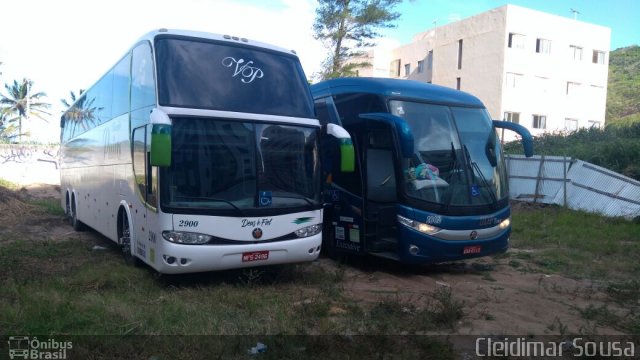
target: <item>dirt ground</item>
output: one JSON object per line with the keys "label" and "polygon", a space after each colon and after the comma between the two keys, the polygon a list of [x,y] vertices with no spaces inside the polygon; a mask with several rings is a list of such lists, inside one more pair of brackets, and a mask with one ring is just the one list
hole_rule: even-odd
{"label": "dirt ground", "polygon": [[[590,306],[599,307],[605,304],[611,309],[611,304],[601,285],[587,280],[576,280],[561,276],[525,272],[515,269],[508,264],[508,260],[496,260],[489,258],[482,258],[472,261],[413,268],[387,262],[363,266],[347,266],[344,289],[349,297],[373,303],[389,299],[419,306],[428,302],[439,287],[449,287],[455,301],[462,301],[464,305],[463,316],[453,333],[461,335],[556,335],[573,334],[612,335],[621,333],[613,328],[598,326],[582,317],[580,311]],[[336,266],[331,260],[321,259],[323,266]],[[453,332],[444,331],[437,334],[449,334]]]}
{"label": "dirt ground", "polygon": [[[606,304],[611,311],[617,310],[604,293],[604,285],[588,280],[577,280],[561,276],[521,270],[527,266],[512,267],[511,257],[483,258],[458,263],[421,267],[407,267],[388,261],[350,262],[344,265],[339,265],[332,260],[324,258],[319,259],[319,266],[337,270],[340,266],[344,269],[343,287],[346,296],[360,302],[374,304],[387,300],[421,306],[432,299],[431,295],[440,287],[449,287],[455,300],[464,302],[463,315],[453,332],[441,330],[440,334],[494,335],[561,335],[570,334],[611,335],[620,333],[613,328],[600,326],[584,318],[579,311],[591,306],[598,307]],[[17,207],[7,203],[7,194],[0,193],[0,215],[13,217],[16,221],[4,222],[0,234],[19,233],[35,239],[41,238],[55,241],[81,236],[95,239],[97,243],[104,241],[97,233],[90,231],[78,234],[59,216],[51,215],[37,207],[26,203]],[[60,193],[58,185],[46,184],[28,184],[18,192],[21,200],[50,198],[59,199]],[[510,253],[514,254],[521,250],[511,248]],[[13,209],[9,215],[5,210],[9,208]],[[528,260],[517,260],[523,264]]]}

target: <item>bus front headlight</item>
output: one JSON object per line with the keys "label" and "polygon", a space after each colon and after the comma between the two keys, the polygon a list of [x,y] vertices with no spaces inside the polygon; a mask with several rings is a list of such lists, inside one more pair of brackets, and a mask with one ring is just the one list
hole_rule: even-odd
{"label": "bus front headlight", "polygon": [[426,234],[432,235],[442,230],[437,227],[424,223],[409,219],[400,215],[397,215],[397,218],[400,224]]}
{"label": "bus front headlight", "polygon": [[309,226],[296,230],[295,233],[298,237],[307,237],[312,236],[318,234],[322,230],[322,226],[320,224],[317,224]]}
{"label": "bus front headlight", "polygon": [[175,243],[184,244],[203,244],[207,243],[211,240],[212,236],[204,234],[188,232],[167,231],[163,231],[162,235],[165,240]]}
{"label": "bus front headlight", "polygon": [[500,230],[501,229],[505,229],[509,227],[510,225],[510,218],[506,218],[506,219],[502,221],[499,225]]}

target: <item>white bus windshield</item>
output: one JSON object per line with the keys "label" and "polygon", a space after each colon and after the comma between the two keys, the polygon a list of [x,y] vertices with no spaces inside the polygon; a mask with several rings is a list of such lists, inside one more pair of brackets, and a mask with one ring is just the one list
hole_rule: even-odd
{"label": "white bus windshield", "polygon": [[488,205],[504,199],[508,196],[506,185],[506,169],[499,143],[489,117],[485,109],[454,107],[405,101],[393,100],[389,104],[392,113],[404,119],[410,125],[414,139],[414,153],[412,158],[404,162],[403,169],[406,184],[405,188],[408,195],[415,198],[447,206],[463,206]]}
{"label": "white bus windshield", "polygon": [[158,88],[159,104],[165,106],[207,109],[299,117],[314,118],[310,93],[305,76],[296,57],[265,49],[260,49],[240,44],[236,45],[220,42],[180,37],[158,37],[155,42],[158,79]]}
{"label": "white bus windshield", "polygon": [[318,144],[316,128],[287,125],[256,123],[200,118],[174,118],[172,133],[172,166],[162,169],[162,206],[177,212],[184,210],[243,210],[261,208],[319,208]]}

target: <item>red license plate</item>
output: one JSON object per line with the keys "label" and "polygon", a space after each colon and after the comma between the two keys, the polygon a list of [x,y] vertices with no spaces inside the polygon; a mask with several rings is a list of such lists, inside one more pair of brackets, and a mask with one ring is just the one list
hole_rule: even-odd
{"label": "red license plate", "polygon": [[269,256],[269,251],[255,251],[253,252],[244,252],[242,255],[242,262],[249,262],[254,261],[267,260]]}
{"label": "red license plate", "polygon": [[472,254],[476,254],[481,253],[481,246],[467,246],[463,248],[463,255]]}

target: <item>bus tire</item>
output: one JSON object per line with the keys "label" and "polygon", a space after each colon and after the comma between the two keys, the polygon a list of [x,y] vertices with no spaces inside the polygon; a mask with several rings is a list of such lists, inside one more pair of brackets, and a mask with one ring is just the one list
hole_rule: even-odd
{"label": "bus tire", "polygon": [[[335,245],[335,230],[332,225],[331,221],[327,221],[326,217],[323,224],[322,241],[322,253],[324,256],[334,260],[339,260],[339,254]],[[328,217],[329,220],[332,218]]]}
{"label": "bus tire", "polygon": [[139,266],[141,263],[140,259],[133,253],[133,249],[131,245],[131,236],[129,222],[126,213],[123,211],[121,211],[118,218],[118,237],[122,250],[124,260],[127,265],[135,266]]}
{"label": "bus tire", "polygon": [[65,220],[70,221],[71,217],[71,213],[70,198],[68,191],[65,196],[65,206],[64,210],[65,212]]}
{"label": "bus tire", "polygon": [[85,226],[84,225],[77,217],[77,213],[76,209],[75,198],[73,198],[70,205],[70,213],[69,220],[70,218],[70,223],[75,231],[80,232],[85,230]]}

